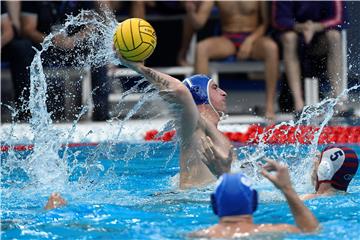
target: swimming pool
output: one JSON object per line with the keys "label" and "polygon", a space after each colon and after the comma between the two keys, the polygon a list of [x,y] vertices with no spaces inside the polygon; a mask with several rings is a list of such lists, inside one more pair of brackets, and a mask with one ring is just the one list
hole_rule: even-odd
{"label": "swimming pool", "polygon": [[[1,181],[2,189],[2,199],[1,203],[2,215],[1,236],[5,239],[53,239],[60,238],[83,239],[184,239],[188,232],[217,223],[217,218],[212,213],[209,203],[209,195],[214,186],[202,190],[179,191],[176,187],[177,180],[175,176],[179,169],[177,160],[179,155],[178,149],[174,143],[136,143],[124,142],[114,146],[111,155],[101,154],[96,156],[83,165],[81,163],[95,152],[96,146],[72,147],[67,153],[70,170],[69,180],[63,187],[40,186],[28,180],[25,173],[18,169],[9,174],[4,174]],[[358,239],[360,234],[360,209],[359,205],[360,193],[360,178],[358,173],[349,188],[350,194],[310,200],[306,203],[320,220],[322,227],[321,233],[308,235],[300,234],[267,235],[258,237],[271,239],[275,237],[283,239]],[[254,218],[256,223],[294,223],[289,210],[279,192],[274,190],[270,183],[261,182],[260,204]],[[67,206],[49,211],[42,210],[52,190],[61,191],[68,202]],[[29,153],[25,151],[16,153],[20,157],[24,157]],[[6,152],[1,155],[3,163],[9,156]],[[359,156],[360,146],[353,146]],[[274,149],[280,149],[275,144]]]}

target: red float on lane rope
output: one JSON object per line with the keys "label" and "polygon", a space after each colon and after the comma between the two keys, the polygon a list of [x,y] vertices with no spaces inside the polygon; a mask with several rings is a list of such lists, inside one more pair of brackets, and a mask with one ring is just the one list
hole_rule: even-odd
{"label": "red float on lane rope", "polygon": [[[290,126],[284,125],[276,127],[274,126],[263,127],[256,125],[250,125],[247,132],[224,132],[224,134],[230,141],[234,142],[256,144],[260,142],[270,144],[292,144],[296,143],[305,144],[311,144],[319,130],[319,126]],[[318,139],[318,144],[326,144],[341,143],[343,144],[360,143],[360,126],[325,126],[323,129]],[[151,130],[145,133],[144,140],[149,141],[171,141],[175,135],[175,131],[166,132],[161,136],[157,136],[159,131],[155,130]]]}

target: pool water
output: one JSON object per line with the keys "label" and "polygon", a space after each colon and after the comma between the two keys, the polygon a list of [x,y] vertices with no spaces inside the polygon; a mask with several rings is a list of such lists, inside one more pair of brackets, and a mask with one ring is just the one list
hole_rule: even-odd
{"label": "pool water", "polygon": [[[57,239],[61,238],[74,239],[184,239],[189,232],[215,224],[218,220],[210,208],[209,195],[214,186],[204,189],[181,191],[176,188],[177,180],[179,151],[174,143],[119,143],[112,150],[112,154],[97,154],[89,161],[89,157],[96,151],[97,147],[75,147],[68,150],[69,179],[63,187],[41,186],[32,182],[21,168],[16,168],[7,174],[3,174],[1,182],[2,199],[1,204],[1,238],[6,239]],[[322,230],[315,234],[268,234],[250,238],[253,239],[360,239],[360,178],[358,173],[349,188],[349,194],[313,199],[305,203],[314,213],[321,222]],[[289,208],[279,192],[269,182],[261,181],[260,192],[260,203],[254,217],[255,223],[287,223],[294,224]],[[60,191],[69,203],[64,207],[48,211],[43,209],[50,194],[53,190]],[[12,157],[3,152],[1,159],[2,164]],[[25,158],[28,152],[20,152],[14,157]],[[352,146],[359,156],[360,146]],[[63,151],[58,154],[63,155]]]}

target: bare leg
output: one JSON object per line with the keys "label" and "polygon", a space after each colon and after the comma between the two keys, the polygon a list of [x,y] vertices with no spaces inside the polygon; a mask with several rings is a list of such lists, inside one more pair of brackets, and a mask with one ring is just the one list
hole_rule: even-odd
{"label": "bare leg", "polygon": [[236,49],[232,42],[228,39],[224,37],[210,37],[198,43],[196,48],[195,65],[195,73],[209,74],[209,70],[208,63],[209,65],[209,60],[214,59],[218,59],[225,58],[236,53]]}
{"label": "bare leg", "polygon": [[282,35],[281,40],[283,45],[284,57],[285,71],[293,97],[295,104],[295,111],[301,111],[304,106],[304,101],[302,95],[301,78],[299,58],[297,52],[297,47],[298,37],[295,32],[287,32]]}
{"label": "bare leg", "polygon": [[21,1],[6,1],[6,5],[8,9],[9,15],[10,13],[11,20],[16,29],[19,34],[20,32],[20,25],[21,27],[20,19],[21,5]]}
{"label": "bare leg", "polygon": [[61,197],[59,193],[52,193],[49,198],[47,203],[45,207],[46,210],[50,210],[56,208],[66,205],[66,201]]}
{"label": "bare leg", "polygon": [[339,95],[344,89],[343,90],[342,77],[342,57],[341,50],[342,49],[341,42],[341,35],[339,31],[335,30],[330,30],[326,32],[326,37],[328,41],[329,49],[327,63],[328,77],[329,77],[332,89],[332,96],[330,97],[335,97]]}
{"label": "bare leg", "polygon": [[265,70],[266,92],[266,110],[265,117],[271,121],[275,120],[274,102],[276,93],[276,85],[278,80],[279,74],[279,51],[277,46],[275,42],[269,38],[265,37],[262,37],[255,42],[253,48],[251,55],[252,58],[263,60],[265,61]]}
{"label": "bare leg", "polygon": [[146,5],[144,1],[135,1],[131,2],[130,12],[130,16],[144,19],[146,14]]}
{"label": "bare leg", "polygon": [[193,27],[192,28],[191,20],[187,17],[186,17],[183,22],[182,35],[182,39],[180,49],[178,53],[177,60],[177,64],[180,66],[188,66],[189,64],[186,60],[186,55],[189,48],[192,37],[195,31]]}

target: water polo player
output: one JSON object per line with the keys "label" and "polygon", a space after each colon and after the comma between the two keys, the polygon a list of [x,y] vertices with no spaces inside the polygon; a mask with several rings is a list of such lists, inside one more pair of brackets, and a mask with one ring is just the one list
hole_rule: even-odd
{"label": "water polo player", "polygon": [[315,194],[307,194],[300,197],[304,200],[320,196],[332,195],[340,192],[341,193],[346,192],[349,185],[351,181],[355,175],[357,171],[359,163],[358,157],[354,151],[350,148],[343,146],[328,146],[321,152],[320,156],[315,159],[314,164],[312,175],[312,182],[315,188]]}
{"label": "water polo player", "polygon": [[[295,220],[297,226],[286,224],[255,224],[253,220],[253,213],[256,211],[258,203],[257,191],[251,187],[251,181],[244,175],[240,173],[234,174],[224,174],[219,180],[218,186],[215,191],[211,196],[211,202],[214,213],[219,217],[219,223],[208,228],[190,234],[191,237],[220,238],[240,237],[258,233],[275,232],[312,232],[317,230],[319,225],[318,221],[307,207],[302,202],[292,187],[287,167],[269,159],[263,169],[262,174],[272,182],[276,187],[280,189],[286,198]],[[276,171],[275,175],[270,174],[269,171]]]}
{"label": "water polo player", "polygon": [[[176,119],[176,125],[177,133],[180,138],[180,188],[201,187],[215,181],[223,173],[230,171],[232,161],[236,158],[233,147],[228,139],[218,130],[217,125],[226,111],[226,98],[227,94],[213,81],[208,77],[204,75],[195,75],[184,80],[183,83],[177,79],[148,67],[144,66],[143,62],[133,62],[126,60],[117,52],[122,64],[135,71],[144,77],[156,87],[165,101],[174,106],[170,108]],[[211,147],[207,146],[210,141]]]}

